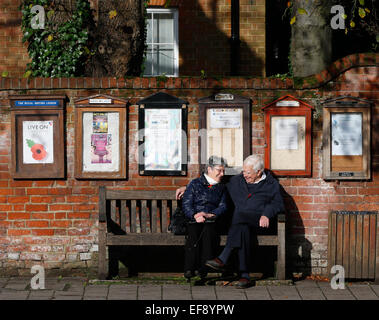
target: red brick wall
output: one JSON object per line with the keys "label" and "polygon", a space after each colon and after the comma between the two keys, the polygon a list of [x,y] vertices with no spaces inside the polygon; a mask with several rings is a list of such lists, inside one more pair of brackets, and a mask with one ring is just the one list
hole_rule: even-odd
{"label": "red brick wall", "polygon": [[4,71],[8,73],[10,77],[21,77],[25,73],[26,65],[29,61],[27,46],[22,43],[21,18],[21,11],[19,11],[19,6],[22,0],[0,0],[0,76]]}
{"label": "red brick wall", "polygon": [[[184,76],[200,76],[202,69],[208,75],[230,75],[230,46],[231,24],[230,13],[231,7],[230,0],[176,0],[171,2],[170,7],[179,8],[179,75]],[[265,76],[265,0],[255,0],[254,4],[250,4],[250,0],[240,0],[240,33],[241,45],[239,70],[241,75]],[[22,43],[21,20],[21,13],[19,7],[21,0],[0,0],[0,76],[4,70],[9,73],[9,77],[22,77],[26,69],[26,64],[30,61],[27,50],[27,45]],[[151,0],[151,5],[163,7],[165,1]],[[95,11],[99,0],[90,0]]]}
{"label": "red brick wall", "polygon": [[[178,186],[184,185],[199,174],[198,165],[190,163],[188,177],[142,177],[138,175],[135,155],[137,148],[136,138],[138,119],[136,101],[160,90],[189,101],[188,133],[192,129],[198,129],[198,99],[222,90],[249,97],[253,100],[252,125],[252,152],[263,154],[264,134],[263,115],[260,108],[285,94],[290,94],[312,104],[320,113],[320,101],[340,95],[351,95],[373,100],[375,104],[372,114],[372,180],[366,181],[334,183],[323,181],[321,160],[322,118],[313,118],[313,166],[311,178],[281,178],[280,182],[288,194],[286,201],[288,212],[288,247],[287,254],[290,271],[310,270],[313,274],[325,274],[327,265],[327,215],[329,209],[348,210],[379,210],[379,136],[378,132],[379,116],[379,96],[378,77],[379,55],[361,55],[349,56],[333,64],[328,70],[300,81],[259,78],[225,78],[221,79],[171,78],[165,82],[152,78],[117,79],[113,78],[29,79],[0,79],[0,271],[15,270],[29,275],[31,266],[40,263],[49,268],[59,268],[67,270],[80,267],[96,266],[97,251],[98,185],[105,185],[127,189],[174,189]],[[8,167],[11,160],[10,111],[8,94],[26,94],[66,94],[70,99],[67,108],[66,128],[67,132],[67,180],[39,181],[13,180]],[[129,110],[129,172],[127,181],[79,181],[74,178],[74,111],[73,100],[98,93],[103,93],[129,99],[131,103]],[[189,152],[192,159],[198,159],[197,140],[189,137]]]}

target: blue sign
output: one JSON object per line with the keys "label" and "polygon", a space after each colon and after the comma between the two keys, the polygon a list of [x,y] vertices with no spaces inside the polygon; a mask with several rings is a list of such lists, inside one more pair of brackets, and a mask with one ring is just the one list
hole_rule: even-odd
{"label": "blue sign", "polygon": [[26,100],[22,101],[15,101],[15,106],[59,106],[59,101],[57,100]]}

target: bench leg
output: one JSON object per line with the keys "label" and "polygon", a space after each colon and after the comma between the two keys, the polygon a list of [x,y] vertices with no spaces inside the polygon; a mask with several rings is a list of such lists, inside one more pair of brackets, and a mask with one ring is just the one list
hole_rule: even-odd
{"label": "bench leg", "polygon": [[105,280],[108,274],[106,258],[106,223],[104,222],[99,222],[99,229],[98,242],[99,240],[98,246],[99,250],[98,259],[98,279],[103,280]]}
{"label": "bench leg", "polygon": [[286,275],[285,248],[285,224],[283,223],[278,223],[278,237],[277,258],[278,258],[277,265],[277,279],[280,280],[285,280]]}

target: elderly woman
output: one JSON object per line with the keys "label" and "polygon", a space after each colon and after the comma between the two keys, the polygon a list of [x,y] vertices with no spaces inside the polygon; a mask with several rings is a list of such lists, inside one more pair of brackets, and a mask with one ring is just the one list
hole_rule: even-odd
{"label": "elderly woman", "polygon": [[186,239],[185,252],[185,258],[184,275],[188,280],[195,275],[196,270],[201,278],[205,278],[207,274],[207,269],[204,262],[213,257],[217,254],[218,242],[218,237],[215,225],[215,220],[226,211],[226,189],[224,184],[220,183],[222,176],[223,178],[226,163],[224,159],[214,156],[209,158],[205,171],[200,177],[191,181],[184,192],[182,206],[184,213],[189,220],[188,227],[188,235]]}
{"label": "elderly woman", "polygon": [[[206,261],[206,266],[218,271],[223,271],[233,249],[238,249],[240,279],[237,285],[238,288],[245,288],[250,285],[249,270],[249,264],[251,249],[250,241],[252,233],[255,233],[259,227],[265,228],[269,227],[269,219],[272,218],[280,212],[285,210],[279,184],[275,178],[269,172],[264,170],[264,164],[262,158],[258,155],[251,155],[244,160],[242,173],[231,178],[227,185],[227,189],[234,205],[234,209],[232,223],[229,229],[226,246],[219,256],[211,260]],[[178,189],[177,194],[179,198],[182,190]]]}

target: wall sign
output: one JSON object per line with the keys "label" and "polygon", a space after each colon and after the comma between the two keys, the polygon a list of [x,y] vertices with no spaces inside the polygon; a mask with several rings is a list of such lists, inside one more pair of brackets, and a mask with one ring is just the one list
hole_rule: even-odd
{"label": "wall sign", "polygon": [[371,172],[370,157],[370,131],[371,103],[372,102],[354,97],[341,97],[325,101],[323,105],[323,171],[324,179],[334,179],[338,180],[349,179],[370,179]]}
{"label": "wall sign", "polygon": [[79,179],[126,179],[126,108],[127,104],[126,100],[100,95],[84,98],[75,101],[76,112],[75,127],[75,136],[76,146],[75,153],[76,157],[75,170],[75,177]]}
{"label": "wall sign", "polygon": [[187,174],[187,118],[188,102],[164,93],[160,92],[141,100],[137,103],[139,106],[139,172],[140,175],[160,176],[169,175],[178,175],[182,176]]}
{"label": "wall sign", "polygon": [[286,95],[262,108],[265,114],[265,167],[271,170],[278,176],[311,176],[311,124],[313,107],[306,103],[289,95]]}
{"label": "wall sign", "polygon": [[226,159],[228,166],[224,172],[228,175],[232,175],[240,173],[242,169],[243,161],[251,152],[251,112],[250,114],[251,99],[227,93],[220,93],[199,100],[199,163],[204,166],[209,156],[218,156]]}
{"label": "wall sign", "polygon": [[15,179],[42,179],[65,178],[65,171],[64,128],[63,121],[66,96],[49,96],[45,95],[27,96],[18,96],[14,95],[9,97],[11,105],[12,131],[12,163],[11,168],[12,174]]}

